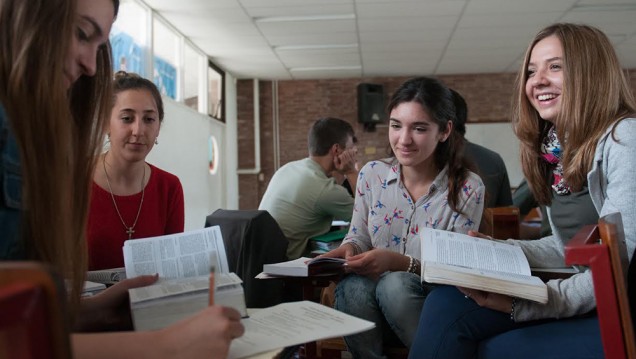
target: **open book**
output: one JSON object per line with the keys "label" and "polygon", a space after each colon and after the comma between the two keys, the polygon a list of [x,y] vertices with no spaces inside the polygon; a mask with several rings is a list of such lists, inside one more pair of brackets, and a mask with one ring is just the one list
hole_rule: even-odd
{"label": "open book", "polygon": [[305,277],[319,275],[327,275],[343,273],[346,260],[342,258],[328,258],[324,257],[314,258],[302,257],[297,259],[289,261],[277,263],[267,264],[263,265],[263,273],[268,275],[279,276]]}
{"label": "open book", "polygon": [[543,303],[548,301],[547,288],[541,279],[532,275],[528,262],[521,248],[508,243],[474,237],[463,234],[426,228],[421,233],[422,269],[421,274],[423,280],[432,283],[453,285],[508,295]]}
{"label": "open book", "polygon": [[123,250],[127,278],[145,274],[159,274],[158,283],[145,287],[129,289],[130,302],[135,330],[142,330],[162,328],[201,310],[208,305],[210,292],[209,279],[211,264],[215,267],[215,281],[214,300],[216,304],[232,307],[238,310],[243,316],[247,315],[242,282],[236,274],[230,273],[220,228],[216,226],[203,229],[170,235],[125,241]]}

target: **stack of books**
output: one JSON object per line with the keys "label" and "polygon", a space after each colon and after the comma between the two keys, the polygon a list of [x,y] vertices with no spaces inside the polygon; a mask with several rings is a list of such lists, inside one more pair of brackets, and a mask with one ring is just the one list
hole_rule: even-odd
{"label": "stack of books", "polygon": [[325,253],[339,247],[342,241],[348,232],[348,229],[342,229],[340,230],[328,232],[322,235],[310,238],[310,246],[312,253],[319,254]]}

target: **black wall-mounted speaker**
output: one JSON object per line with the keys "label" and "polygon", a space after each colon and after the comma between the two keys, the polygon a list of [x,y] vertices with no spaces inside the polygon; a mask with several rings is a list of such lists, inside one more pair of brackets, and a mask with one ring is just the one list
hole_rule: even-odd
{"label": "black wall-mounted speaker", "polygon": [[384,90],[383,85],[377,84],[361,83],[357,85],[358,107],[358,121],[364,124],[366,129],[373,130],[376,124],[384,122],[385,118],[386,118],[385,111]]}

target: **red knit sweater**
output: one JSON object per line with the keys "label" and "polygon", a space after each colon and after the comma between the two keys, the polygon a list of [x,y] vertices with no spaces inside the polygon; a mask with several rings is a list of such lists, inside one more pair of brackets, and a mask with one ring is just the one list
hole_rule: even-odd
{"label": "red knit sweater", "polygon": [[[143,238],[183,232],[184,228],[184,202],[183,191],[179,178],[150,164],[151,176],[145,188],[144,201],[141,210],[132,238]],[[93,182],[87,232],[89,259],[89,270],[113,268],[124,266],[122,249],[124,241],[128,239],[128,235],[116,211],[109,191],[102,188]],[[128,196],[114,196],[117,205],[125,223],[129,228],[133,224],[140,204],[141,192]]]}

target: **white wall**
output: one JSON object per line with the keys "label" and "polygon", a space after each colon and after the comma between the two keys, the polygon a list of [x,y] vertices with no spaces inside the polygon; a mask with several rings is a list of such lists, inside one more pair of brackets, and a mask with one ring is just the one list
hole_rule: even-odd
{"label": "white wall", "polygon": [[[226,170],[231,164],[226,163],[224,156],[226,140],[226,125],[169,98],[163,96],[165,115],[158,140],[159,144],[154,146],[147,158],[148,162],[179,177],[184,190],[185,204],[185,230],[203,228],[206,216],[218,208],[226,208],[227,199],[226,182]],[[218,172],[212,176],[209,171],[208,150],[208,139],[210,135],[214,135],[218,142],[220,154]]]}
{"label": "white wall", "polygon": [[507,169],[511,187],[517,187],[523,178],[523,175],[520,163],[519,154],[519,141],[513,132],[511,123],[468,123],[466,126],[466,133],[465,138],[474,143],[481,145],[494,151],[501,155],[505,163]]}

